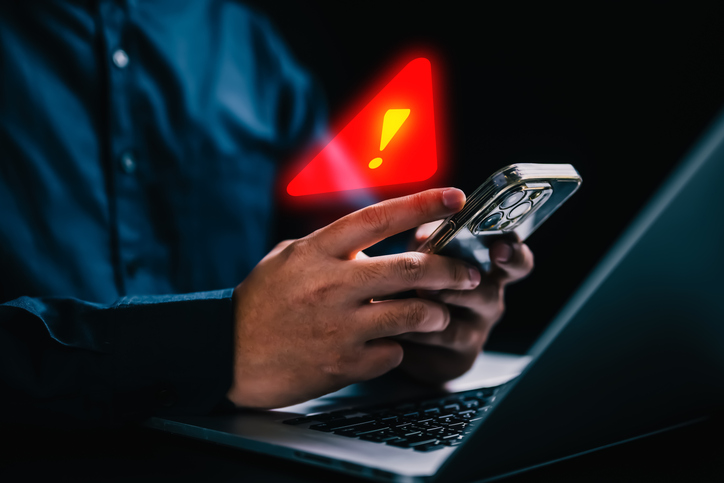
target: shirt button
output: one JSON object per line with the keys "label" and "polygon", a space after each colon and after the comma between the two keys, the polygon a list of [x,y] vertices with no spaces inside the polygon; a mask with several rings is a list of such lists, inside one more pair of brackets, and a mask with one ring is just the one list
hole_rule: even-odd
{"label": "shirt button", "polygon": [[120,166],[123,171],[128,174],[132,174],[136,169],[136,160],[131,152],[126,152],[121,155],[120,161]]}
{"label": "shirt button", "polygon": [[113,62],[118,68],[122,69],[126,67],[129,61],[129,58],[126,52],[122,49],[118,49],[112,54],[112,58]]}

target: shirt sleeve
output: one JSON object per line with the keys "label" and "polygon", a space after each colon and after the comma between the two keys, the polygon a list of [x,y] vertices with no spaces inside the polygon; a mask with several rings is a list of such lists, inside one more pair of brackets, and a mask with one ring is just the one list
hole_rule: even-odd
{"label": "shirt sleeve", "polygon": [[109,305],[96,304],[69,298],[36,298],[22,297],[0,305],[0,421],[21,418],[45,426],[72,425],[109,426],[141,420],[152,415],[165,416],[208,413],[224,401],[232,379],[233,336],[232,289],[181,295],[124,297]]}

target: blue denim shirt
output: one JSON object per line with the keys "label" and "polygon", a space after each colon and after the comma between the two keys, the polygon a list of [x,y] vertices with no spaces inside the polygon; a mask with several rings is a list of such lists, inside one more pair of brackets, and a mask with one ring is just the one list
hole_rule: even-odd
{"label": "blue denim shirt", "polygon": [[279,161],[322,128],[324,116],[318,88],[292,58],[266,20],[249,9],[230,1],[100,1],[0,2],[0,327],[0,413],[56,414],[106,423],[153,414],[207,412],[222,400],[231,380],[231,292],[268,250],[273,203],[273,183]]}

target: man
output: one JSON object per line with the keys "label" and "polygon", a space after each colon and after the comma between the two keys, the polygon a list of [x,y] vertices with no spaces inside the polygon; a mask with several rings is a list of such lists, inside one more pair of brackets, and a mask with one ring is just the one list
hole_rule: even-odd
{"label": "man", "polygon": [[[435,383],[461,375],[471,366],[490,329],[502,313],[504,284],[525,276],[532,267],[532,255],[526,245],[501,243],[492,247],[493,270],[485,275],[455,259],[414,253],[368,258],[360,251],[393,234],[448,216],[462,208],[465,196],[458,189],[438,189],[380,203],[351,214],[299,240],[282,242],[264,257],[273,210],[272,185],[278,162],[320,130],[324,117],[316,87],[294,61],[266,21],[236,2],[149,2],[101,0],[96,2],[7,2],[0,7],[0,251],[0,367],[4,417],[30,416],[44,423],[60,420],[113,424],[150,415],[208,413],[228,399],[237,407],[272,408],[299,402],[398,368],[419,379]],[[421,290],[419,298],[382,300],[385,296],[410,289]]]}

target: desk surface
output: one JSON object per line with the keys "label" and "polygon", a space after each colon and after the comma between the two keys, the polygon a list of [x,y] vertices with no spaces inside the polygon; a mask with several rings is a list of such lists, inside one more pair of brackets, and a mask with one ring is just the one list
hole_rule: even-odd
{"label": "desk surface", "polygon": [[[340,481],[340,475],[300,464],[284,461],[142,428],[133,428],[111,431],[51,431],[4,427],[0,433],[11,448],[2,450],[0,458],[0,481],[72,481],[76,482],[117,481],[198,481],[211,482],[234,481],[315,482]],[[519,474],[504,480],[513,483],[548,481],[564,482],[583,481],[724,481],[724,421],[717,419],[660,434]],[[344,481],[367,481],[344,477]]]}

